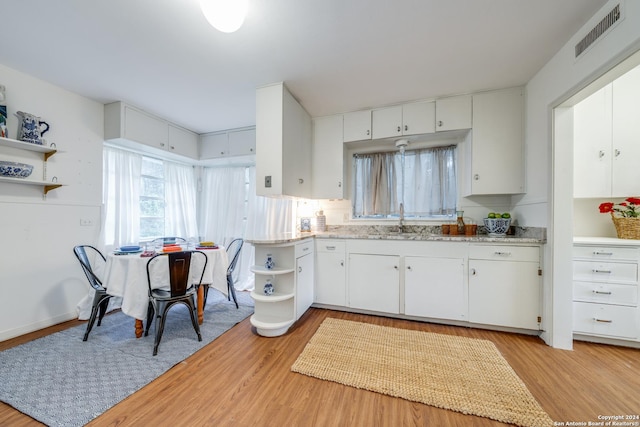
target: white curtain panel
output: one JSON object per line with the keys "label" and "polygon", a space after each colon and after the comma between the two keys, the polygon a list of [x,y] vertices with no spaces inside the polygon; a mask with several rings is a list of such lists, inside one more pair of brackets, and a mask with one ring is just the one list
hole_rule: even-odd
{"label": "white curtain panel", "polygon": [[196,212],[197,208],[196,201],[196,187],[195,170],[193,166],[164,161],[165,199],[165,235],[183,237],[187,239],[198,239],[199,235],[198,230]]}
{"label": "white curtain panel", "polygon": [[245,226],[246,176],[246,166],[237,167],[203,168],[202,173],[202,187],[200,199],[200,229],[202,238],[219,244],[226,245],[234,238],[244,236]]}
{"label": "white curtain panel", "polygon": [[103,154],[103,208],[101,238],[102,249],[107,251],[126,244],[137,244],[140,235],[139,222],[140,215],[139,206],[141,174],[142,156],[128,151],[105,146]]}
{"label": "white curtain panel", "polygon": [[424,216],[452,215],[456,212],[457,196],[456,163],[456,146],[450,146],[411,151],[405,152],[405,176],[404,205],[405,211],[413,215]]}

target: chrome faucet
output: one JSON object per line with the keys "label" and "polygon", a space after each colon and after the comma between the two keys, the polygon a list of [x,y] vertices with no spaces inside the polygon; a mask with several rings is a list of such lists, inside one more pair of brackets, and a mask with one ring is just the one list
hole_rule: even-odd
{"label": "chrome faucet", "polygon": [[399,220],[398,231],[399,233],[403,233],[404,231],[404,223],[403,225],[404,219],[404,208],[403,203],[400,203],[399,206]]}

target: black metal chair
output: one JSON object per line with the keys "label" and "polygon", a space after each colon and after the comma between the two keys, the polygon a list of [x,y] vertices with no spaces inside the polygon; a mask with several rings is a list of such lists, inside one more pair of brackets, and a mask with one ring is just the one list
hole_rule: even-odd
{"label": "black metal chair", "polygon": [[94,247],[89,245],[76,245],[73,250],[91,286],[95,290],[90,316],[84,336],[82,341],[87,341],[90,332],[97,318],[98,319],[97,326],[100,326],[103,318],[106,312],[111,295],[107,294],[106,289],[102,286],[102,282],[98,276],[94,273],[94,269],[90,259],[94,259],[94,263],[99,262],[106,263],[106,259],[102,253]]}
{"label": "black metal chair", "polygon": [[[232,297],[237,309],[239,307],[236,296],[234,285],[233,274],[235,270],[244,241],[242,238],[234,238],[226,248],[227,255],[228,253],[229,264],[226,275],[228,291],[228,300],[230,301]],[[204,286],[204,301],[203,306],[205,306],[207,299],[209,286]]]}
{"label": "black metal chair", "polygon": [[[154,256],[147,261],[147,271],[149,299],[145,336],[148,336],[151,323],[156,319],[154,348],[153,355],[157,355],[158,349],[162,336],[168,311],[174,305],[178,303],[184,304],[188,307],[193,326],[198,336],[198,341],[202,341],[200,330],[197,319],[195,297],[197,286],[201,284],[204,273],[208,260],[206,255],[200,251],[182,251],[159,254]],[[170,290],[154,289],[152,281],[152,270],[159,267],[160,262],[167,259],[168,265]],[[203,257],[202,271],[199,276],[199,281],[194,285],[190,279],[192,255]]]}

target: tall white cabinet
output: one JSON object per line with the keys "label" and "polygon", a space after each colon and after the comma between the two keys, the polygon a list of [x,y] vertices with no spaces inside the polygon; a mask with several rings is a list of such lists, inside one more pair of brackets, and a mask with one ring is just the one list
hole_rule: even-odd
{"label": "tall white cabinet", "polygon": [[282,82],[257,89],[256,94],[256,190],[258,195],[267,196],[280,196],[284,195],[307,198],[311,197],[311,119],[309,115],[291,94]]}
{"label": "tall white cabinet", "polygon": [[344,174],[343,153],[343,114],[314,118],[312,122],[313,137],[312,138],[312,198],[317,199],[342,199],[344,195],[344,191],[343,178]]}
{"label": "tall white cabinet", "polygon": [[574,106],[574,198],[615,197],[625,198],[640,193],[640,170],[637,166],[637,160],[640,156],[640,129],[637,125],[637,112],[640,105],[640,67],[636,67],[619,78]]}

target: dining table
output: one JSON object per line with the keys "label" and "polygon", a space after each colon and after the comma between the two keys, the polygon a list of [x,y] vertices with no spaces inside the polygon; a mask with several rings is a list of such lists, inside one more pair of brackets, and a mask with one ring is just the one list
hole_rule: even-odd
{"label": "dining table", "polygon": [[[149,291],[147,273],[147,262],[152,258],[139,252],[131,253],[125,253],[117,251],[113,251],[107,254],[103,278],[103,285],[109,295],[121,298],[121,312],[135,319],[135,333],[137,338],[141,337],[144,330],[143,323],[147,315],[149,300]],[[226,274],[229,262],[225,248],[221,246],[210,248],[197,248],[207,256],[207,262],[200,287],[198,285],[197,300],[198,322],[202,325],[204,313],[204,286],[213,287],[227,296],[228,292]],[[152,282],[154,288],[169,289],[169,273],[168,264],[164,270],[155,270],[157,275]],[[202,269],[202,257],[192,257],[190,269],[192,283],[198,283]]]}

